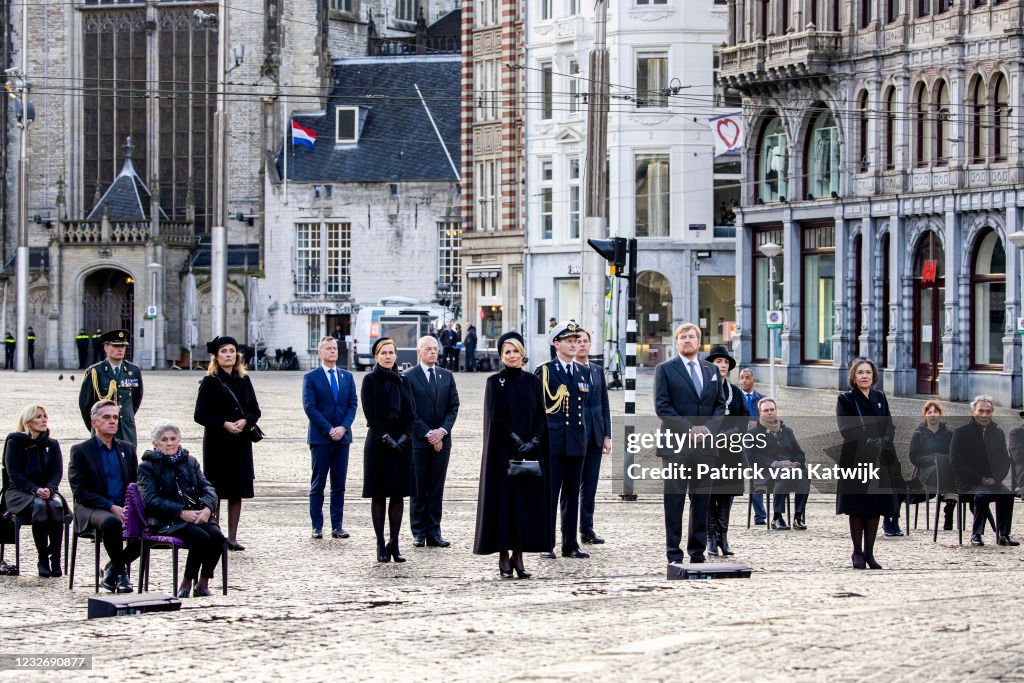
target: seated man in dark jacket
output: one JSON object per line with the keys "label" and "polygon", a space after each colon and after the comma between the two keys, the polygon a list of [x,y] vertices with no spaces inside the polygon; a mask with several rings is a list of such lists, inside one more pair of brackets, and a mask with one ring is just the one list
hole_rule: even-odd
{"label": "seated man in dark jacket", "polygon": [[1010,536],[1013,502],[1012,492],[1002,483],[1011,469],[1004,432],[992,421],[993,409],[993,398],[987,395],[979,395],[971,401],[972,420],[967,424],[953,431],[950,447],[950,458],[952,467],[956,475],[959,494],[974,495],[974,512],[971,544],[977,546],[983,545],[982,535],[988,518],[989,504],[994,501],[996,505],[997,544],[1015,546],[1020,544]]}
{"label": "seated man in dark jacket", "polygon": [[154,427],[152,437],[154,449],[145,452],[138,473],[138,485],[145,511],[147,525],[153,533],[180,538],[189,549],[182,584],[177,589],[177,598],[188,598],[195,582],[193,597],[211,596],[207,585],[224,550],[225,539],[218,525],[210,521],[212,511],[217,508],[218,500],[215,489],[202,473],[198,461],[182,448],[180,428],[172,423],[162,422]]}
{"label": "seated man in dark jacket", "polygon": [[[776,401],[768,396],[758,401],[759,422],[747,432],[754,437],[754,445],[747,449],[746,454],[748,462],[759,465],[770,475],[774,492],[772,526],[778,530],[789,529],[783,516],[788,494],[795,493],[793,527],[800,530],[806,529],[805,514],[809,491],[809,481],[806,468],[806,457],[795,437],[794,431],[779,420]],[[791,472],[791,479],[780,476],[782,470],[799,470],[803,472]]]}
{"label": "seated man in dark jacket", "polygon": [[136,540],[123,545],[123,535],[125,494],[128,484],[137,481],[137,457],[134,445],[114,438],[119,426],[119,409],[116,402],[102,399],[93,405],[90,412],[94,436],[72,447],[70,454],[69,479],[75,502],[75,529],[80,533],[90,529],[101,530],[103,543],[110,560],[101,585],[110,592],[129,593],[133,590],[127,574],[127,566],[139,556],[139,545]]}

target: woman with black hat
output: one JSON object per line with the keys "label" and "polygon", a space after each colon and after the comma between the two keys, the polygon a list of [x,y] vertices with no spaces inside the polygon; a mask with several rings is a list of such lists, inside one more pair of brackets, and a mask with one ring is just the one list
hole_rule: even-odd
{"label": "woman with black hat", "polygon": [[[364,447],[364,480],[362,496],[371,499],[371,515],[377,542],[377,562],[406,562],[399,549],[399,539],[404,509],[404,497],[412,493],[412,468],[411,443],[415,414],[411,390],[401,373],[395,368],[397,357],[396,345],[390,338],[381,337],[372,345],[372,354],[376,362],[372,369],[363,379],[360,394],[360,403],[368,424]],[[385,544],[384,535],[385,510],[389,521],[390,540]]]}
{"label": "woman with black hat", "polygon": [[[194,420],[204,426],[203,451],[203,470],[209,482],[214,485],[219,499],[228,501],[228,549],[235,551],[246,550],[236,539],[242,500],[253,497],[254,470],[252,444],[262,438],[262,431],[255,427],[261,412],[236,339],[222,335],[207,343],[207,350],[211,355],[207,376],[201,381],[194,413]],[[219,519],[219,502],[213,518]]]}
{"label": "woman with black hat", "polygon": [[[708,520],[708,554],[718,555],[720,547],[722,555],[729,556],[734,554],[729,545],[727,535],[733,498],[743,492],[743,479],[734,476],[714,479],[710,482],[712,491],[709,501]],[[736,367],[736,361],[729,353],[726,347],[719,345],[712,348],[706,360],[714,364],[719,369],[726,394],[726,410],[720,433],[728,435],[745,432],[749,418],[740,388],[728,382],[728,374]],[[743,465],[742,452],[732,452],[728,447],[720,448],[717,464],[719,471],[733,473]]]}
{"label": "woman with black hat", "polygon": [[[547,423],[540,378],[523,370],[525,355],[523,337],[511,331],[499,337],[497,347],[502,369],[487,379],[484,402],[483,446],[473,553],[481,555],[499,553],[499,573],[502,578],[513,578],[513,569],[520,579],[530,577],[523,564],[523,552],[548,552],[554,545],[554,526],[550,512],[550,497],[547,484],[548,468],[548,446]],[[513,460],[538,462],[540,467],[518,464],[515,468],[519,473],[510,472],[510,464]]]}

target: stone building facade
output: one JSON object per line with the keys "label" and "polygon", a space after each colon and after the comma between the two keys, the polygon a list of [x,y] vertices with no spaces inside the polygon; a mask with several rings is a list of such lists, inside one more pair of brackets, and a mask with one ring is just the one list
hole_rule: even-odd
{"label": "stone building facade", "polygon": [[[784,326],[777,337],[782,381],[792,385],[844,389],[848,364],[857,355],[877,360],[885,390],[898,395],[925,394],[959,401],[987,392],[1004,404],[1021,405],[1021,348],[1015,321],[1021,314],[1020,260],[1011,242],[1021,229],[1021,68],[1016,57],[1022,47],[1022,2],[992,0],[913,2],[906,0],[781,1],[729,0],[729,46],[722,50],[722,80],[743,92],[746,132],[741,209],[737,226],[736,291],[739,332],[734,348],[741,363],[766,363],[770,341],[764,320],[769,308],[782,307]],[[769,261],[758,248],[769,242],[784,247],[776,262],[782,284],[771,307],[768,292]]]}

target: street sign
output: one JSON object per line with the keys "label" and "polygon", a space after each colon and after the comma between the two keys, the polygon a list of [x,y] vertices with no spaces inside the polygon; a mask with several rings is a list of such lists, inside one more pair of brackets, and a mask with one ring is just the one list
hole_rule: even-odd
{"label": "street sign", "polygon": [[767,327],[770,329],[779,329],[783,327],[782,312],[777,310],[771,310],[767,312]]}
{"label": "street sign", "polygon": [[145,319],[155,319],[158,314],[156,306],[151,305],[147,307],[145,317],[144,315]]}
{"label": "street sign", "polygon": [[1020,317],[1016,319],[1016,330],[1017,334],[1024,334],[1024,317]]}

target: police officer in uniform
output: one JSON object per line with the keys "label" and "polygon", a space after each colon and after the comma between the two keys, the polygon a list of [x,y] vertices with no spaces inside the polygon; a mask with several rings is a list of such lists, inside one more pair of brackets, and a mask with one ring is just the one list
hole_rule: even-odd
{"label": "police officer in uniform", "polygon": [[34,355],[36,336],[31,325],[27,329],[27,342],[28,346],[27,348],[28,358],[30,365],[30,369],[35,369]]}
{"label": "police officer in uniform", "polygon": [[[548,343],[555,348],[555,357],[537,367],[535,373],[541,380],[549,432],[549,458],[552,510],[559,509],[561,517],[561,552],[563,557],[588,558],[589,554],[580,549],[577,536],[581,482],[587,446],[590,439],[585,404],[590,388],[590,377],[588,372],[575,362],[579,329],[575,322],[569,320],[555,325],[548,333]],[[553,550],[543,556],[555,558]]]}
{"label": "police officer in uniform", "polygon": [[94,364],[100,362],[103,358],[103,353],[102,330],[98,326],[95,331],[91,336],[92,347],[93,351],[92,361]]}
{"label": "police officer in uniform", "polygon": [[90,337],[86,332],[84,328],[80,328],[80,332],[76,335],[75,340],[79,363],[79,369],[85,369],[88,364],[88,355],[90,344]]}
{"label": "police officer in uniform", "polygon": [[126,349],[129,343],[128,330],[121,329],[110,331],[102,335],[101,340],[106,359],[89,367],[84,374],[79,397],[80,410],[87,428],[92,429],[90,413],[93,404],[100,400],[114,400],[119,406],[119,426],[115,438],[137,446],[135,415],[141,404],[143,396],[143,385],[140,367],[124,360]]}
{"label": "police officer in uniform", "polygon": [[16,347],[16,341],[13,335],[7,331],[4,344],[5,350],[5,369],[14,369],[14,359]]}

